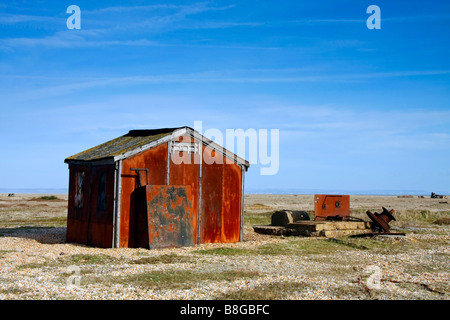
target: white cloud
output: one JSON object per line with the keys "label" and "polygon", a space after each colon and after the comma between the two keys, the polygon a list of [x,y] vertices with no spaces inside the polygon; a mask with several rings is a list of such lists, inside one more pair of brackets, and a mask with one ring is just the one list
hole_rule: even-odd
{"label": "white cloud", "polygon": [[0,24],[13,24],[29,22],[37,22],[45,24],[55,24],[63,22],[65,22],[65,18],[61,18],[49,16],[29,15],[22,14],[0,13]]}
{"label": "white cloud", "polygon": [[[65,78],[60,76],[54,78],[50,77],[34,77],[39,83],[38,89],[30,88],[26,96],[19,94],[16,98],[21,101],[65,95],[77,91],[98,88],[113,88],[127,87],[135,85],[156,84],[222,83],[241,83],[245,84],[254,83],[330,83],[352,81],[360,81],[376,79],[399,77],[424,77],[450,74],[450,70],[417,70],[368,73],[318,74],[314,75],[290,76],[291,70],[287,68],[287,73],[282,69],[274,69],[273,73],[266,70],[261,74],[256,70],[253,75],[245,70],[233,71],[212,71],[172,74],[142,75],[78,78],[69,76]],[[70,42],[84,41],[75,36],[71,36],[65,40],[60,37],[48,41],[70,46]],[[129,41],[129,45],[148,45],[152,46],[156,44],[143,40]],[[296,110],[297,107],[283,105],[279,110],[288,112]],[[21,77],[19,75],[0,75],[4,79]],[[30,46],[38,44],[23,38],[23,43]],[[323,107],[320,112],[333,112],[333,105],[327,109]],[[306,109],[306,113],[311,112]],[[339,125],[335,122],[334,126]]]}
{"label": "white cloud", "polygon": [[86,37],[84,32],[72,31],[60,31],[50,36],[31,38],[33,37],[8,38],[0,39],[0,44],[3,48],[30,47],[42,46],[63,48],[84,47],[115,46],[161,46],[157,42],[146,39],[122,40],[99,40]]}

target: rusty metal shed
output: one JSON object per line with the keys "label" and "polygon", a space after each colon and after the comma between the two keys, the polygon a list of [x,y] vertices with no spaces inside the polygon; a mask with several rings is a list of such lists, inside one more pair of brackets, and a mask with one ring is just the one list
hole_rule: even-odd
{"label": "rusty metal shed", "polygon": [[154,248],[220,242],[224,243],[241,241],[243,236],[244,175],[249,167],[248,162],[206,138],[190,127],[180,127],[148,130],[132,130],[122,136],[72,156],[64,160],[69,165],[69,192],[67,230],[66,241],[100,247],[141,247]]}

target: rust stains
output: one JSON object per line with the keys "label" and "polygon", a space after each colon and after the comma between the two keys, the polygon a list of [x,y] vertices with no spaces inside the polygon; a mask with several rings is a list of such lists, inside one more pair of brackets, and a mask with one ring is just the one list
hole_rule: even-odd
{"label": "rust stains", "polygon": [[316,194],[314,197],[315,220],[348,220],[350,217],[350,195],[334,195]]}
{"label": "rust stains", "polygon": [[67,232],[67,241],[102,247],[138,247],[159,248],[169,246],[182,246],[200,243],[237,242],[241,239],[243,196],[243,173],[249,166],[248,162],[225,150],[213,150],[218,146],[188,127],[148,130],[133,130],[123,136],[65,159],[69,166],[69,194]]}

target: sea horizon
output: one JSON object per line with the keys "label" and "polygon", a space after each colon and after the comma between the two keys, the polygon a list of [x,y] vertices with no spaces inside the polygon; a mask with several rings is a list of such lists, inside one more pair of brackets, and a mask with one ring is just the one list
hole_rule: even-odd
{"label": "sea horizon", "polygon": [[[293,195],[295,194],[300,195],[327,194],[337,194],[360,195],[389,196],[411,195],[416,196],[430,196],[432,192],[442,195],[446,195],[450,194],[450,191],[436,190],[429,191],[427,190],[363,190],[339,189],[319,189],[297,188],[248,188],[244,191],[246,195],[254,194]],[[8,194],[12,193],[17,194],[68,194],[68,188],[0,188],[0,194]]]}

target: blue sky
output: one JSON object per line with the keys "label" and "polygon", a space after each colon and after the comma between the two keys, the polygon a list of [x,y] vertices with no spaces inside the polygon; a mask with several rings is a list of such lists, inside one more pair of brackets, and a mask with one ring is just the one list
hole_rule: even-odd
{"label": "blue sky", "polygon": [[[258,164],[251,166],[246,176],[246,190],[251,192],[285,190],[360,191],[387,190],[450,193],[450,2],[444,1],[241,1],[0,1],[0,140],[0,188],[68,188],[68,170],[63,161],[66,157],[126,133],[129,129],[192,126],[197,119],[203,121],[203,129],[280,129],[280,166],[277,175],[261,176]],[[81,30],[69,30],[66,25],[68,5],[78,5],[81,10]],[[379,5],[381,12],[381,29],[369,30],[366,25],[368,5]]]}

